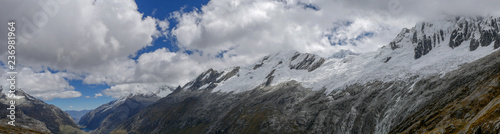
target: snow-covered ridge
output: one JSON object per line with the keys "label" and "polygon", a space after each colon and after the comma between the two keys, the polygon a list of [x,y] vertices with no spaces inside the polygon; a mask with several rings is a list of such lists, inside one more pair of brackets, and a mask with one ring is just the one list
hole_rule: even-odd
{"label": "snow-covered ridge", "polygon": [[[358,83],[362,84],[372,81],[384,81],[403,80],[417,77],[422,78],[436,74],[444,75],[448,72],[456,69],[462,64],[477,60],[497,50],[500,45],[499,29],[500,19],[491,17],[487,18],[475,17],[459,17],[437,21],[420,23],[411,29],[404,29],[392,42],[376,51],[360,54],[343,54],[339,57],[332,56],[326,59],[313,54],[306,54],[293,51],[282,52],[270,55],[252,65],[228,69],[220,71],[211,69],[201,75],[193,81],[185,85],[182,89],[213,89],[212,92],[232,92],[236,93],[250,90],[260,86],[270,86],[292,80],[300,82],[304,87],[316,90],[326,89],[327,93],[344,88],[349,85]],[[479,46],[475,43],[479,41]],[[224,76],[224,80],[219,79]]]}
{"label": "snow-covered ridge", "polygon": [[444,45],[454,48],[458,47],[461,45],[465,45],[469,46],[469,50],[472,51],[476,50],[479,46],[484,47],[488,46],[494,43],[494,49],[500,47],[500,39],[499,32],[500,18],[486,17],[487,18],[479,17],[457,17],[453,18],[449,18],[444,20],[429,22],[421,22],[411,29],[404,28],[390,44],[390,46],[393,50],[402,47],[409,47],[414,48],[414,58],[417,59],[427,54],[435,48]]}

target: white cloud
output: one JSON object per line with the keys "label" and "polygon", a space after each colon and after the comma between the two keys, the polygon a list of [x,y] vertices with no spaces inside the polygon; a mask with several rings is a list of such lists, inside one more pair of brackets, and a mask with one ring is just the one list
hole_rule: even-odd
{"label": "white cloud", "polygon": [[[345,29],[344,33],[332,33],[341,36],[345,36],[350,39],[354,39],[361,34],[367,32],[381,32],[375,36],[382,35],[387,32],[380,28],[386,24],[377,21],[372,18],[364,17],[357,15],[351,17],[341,14],[340,10],[321,10],[324,9],[337,8],[337,5],[331,5],[319,6],[320,10],[318,11],[308,8],[296,1],[288,1],[284,2],[267,0],[249,1],[251,0],[213,0],[201,8],[202,10],[185,13],[178,12],[175,16],[180,23],[172,30],[172,34],[176,37],[180,46],[189,49],[201,50],[206,54],[215,55],[223,50],[231,50],[227,53],[238,55],[257,55],[254,57],[259,57],[265,54],[273,53],[278,51],[291,49],[303,52],[317,53],[324,56],[328,56],[334,52],[343,49],[355,49],[354,47],[348,46],[332,46],[326,34],[332,34],[330,30],[337,27],[344,27],[340,25],[333,24],[339,21],[353,21],[353,24]],[[374,42],[366,42],[360,41],[359,45],[381,46],[386,44],[374,44]],[[345,12],[352,11],[347,9]],[[359,50],[362,51],[371,51],[369,50]]]}
{"label": "white cloud", "polygon": [[[133,72],[127,82],[119,83],[103,91],[105,95],[114,97],[116,98],[127,95],[130,93],[145,93],[157,91],[160,86],[168,85],[172,86],[183,85],[201,73],[209,68],[223,68],[229,66],[239,65],[252,62],[253,56],[244,56],[246,55],[226,59],[222,59],[201,55],[197,53],[190,55],[180,52],[171,52],[164,47],[153,52],[143,54],[139,57],[135,66],[134,71],[127,71],[123,73],[129,75],[129,72]],[[94,79],[90,76],[86,78]],[[124,71],[116,71],[120,73]]]}
{"label": "white cloud", "polygon": [[135,72],[136,64],[134,60],[123,57],[124,58],[119,58],[111,60],[110,59],[107,63],[96,68],[87,75],[82,81],[86,84],[105,84],[114,85],[119,83],[123,83],[132,82],[135,80],[134,76]]}
{"label": "white cloud", "polygon": [[160,31],[164,32],[168,32],[169,28],[169,24],[168,20],[163,20],[155,19],[156,23],[157,23],[159,28],[160,28]]}
{"label": "white cloud", "polygon": [[134,78],[141,80],[136,82],[163,82],[176,85],[183,84],[188,81],[191,77],[190,76],[196,75],[201,71],[206,69],[206,66],[203,65],[203,63],[193,60],[194,55],[191,56],[183,53],[168,52],[170,51],[168,49],[162,48],[150,53],[146,53],[140,56],[137,61],[137,66]]}
{"label": "white cloud", "polygon": [[[18,86],[34,96],[48,100],[55,98],[70,98],[82,96],[80,92],[76,91],[64,78],[71,79],[83,79],[86,84],[99,84],[106,83],[111,84],[128,82],[134,74],[135,63],[128,56],[134,56],[135,52],[150,44],[154,37],[158,37],[161,33],[156,29],[158,21],[160,28],[168,28],[168,22],[156,20],[150,17],[145,17],[137,11],[137,6],[133,0],[86,0],[82,1],[50,0],[43,1],[29,0],[22,1],[4,1],[0,6],[0,21],[5,22],[12,20],[16,21],[17,34],[16,56],[18,66],[28,66],[29,70],[22,70],[19,74],[20,81]],[[45,69],[46,67],[71,73],[35,73]],[[0,47],[0,57],[6,57],[7,47]],[[6,36],[0,36],[1,41],[6,40]],[[6,58],[0,60],[5,63]]]}
{"label": "white cloud", "polygon": [[[407,0],[384,0],[380,1],[366,0],[287,0],[280,1],[270,0],[212,0],[199,10],[194,10],[190,12],[179,12],[173,13],[173,17],[179,21],[178,25],[171,32],[177,39],[179,46],[189,49],[200,50],[207,54],[215,55],[223,50],[229,50],[228,54],[243,55],[259,55],[277,52],[286,49],[291,49],[303,52],[315,53],[324,56],[328,56],[341,49],[349,49],[359,52],[373,51],[380,47],[389,43],[403,27],[412,27],[416,22],[452,14],[457,15],[482,14],[480,15],[498,14],[496,5],[500,5],[500,1],[486,0],[482,1],[462,0],[457,1],[447,0],[442,1],[428,0],[421,1]],[[331,44],[343,39],[356,40],[342,46],[332,46]],[[354,39],[366,33],[373,33],[372,38]],[[353,23],[349,25],[339,24],[346,21]]]}
{"label": "white cloud", "polygon": [[129,93],[148,93],[155,92],[159,90],[159,86],[158,85],[150,84],[136,83],[133,83],[129,84],[121,84],[112,86],[109,88],[103,91],[104,94],[108,96],[110,96],[114,98],[118,98],[120,97],[129,95]]}
{"label": "white cloud", "polygon": [[94,95],[94,99],[95,98],[103,96],[102,93],[98,93]]}
{"label": "white cloud", "polygon": [[[24,67],[17,72],[16,79],[16,87],[22,89],[32,95],[36,97],[41,98],[44,100],[51,100],[55,98],[71,98],[80,97],[81,93],[77,91],[74,91],[74,87],[70,85],[65,79],[67,76],[71,76],[70,74],[62,72],[56,73],[52,73],[49,71],[39,72],[35,72],[30,68]],[[7,75],[7,70],[3,70],[2,78],[6,78],[11,75]],[[8,87],[9,83],[6,81],[1,84],[5,87]]]}
{"label": "white cloud", "polygon": [[[101,0],[67,1],[60,4],[54,0],[41,1],[29,0],[10,2],[3,4],[0,10],[2,16],[0,20],[3,22],[16,19],[18,38],[32,36],[25,41],[18,39],[16,58],[20,61],[20,64],[38,68],[42,66],[49,66],[54,69],[76,72],[97,72],[101,66],[106,66],[110,61],[122,58],[125,59],[130,55],[135,55],[136,51],[150,44],[153,39],[152,37],[159,33],[156,29],[156,23],[154,18],[148,17],[143,18],[143,15],[137,11],[137,6],[133,0]],[[54,9],[52,15],[45,11],[43,6],[35,3],[54,3],[47,9]],[[6,55],[6,47],[0,47],[0,53]],[[39,17],[44,19],[36,19],[39,14],[47,17]],[[17,10],[19,13],[7,13]],[[6,37],[3,36],[0,39],[5,41]],[[26,28],[32,26],[33,30]],[[31,2],[34,4],[29,4],[24,2]],[[29,10],[18,10],[19,9],[31,9]],[[38,22],[42,24],[37,26]]]}

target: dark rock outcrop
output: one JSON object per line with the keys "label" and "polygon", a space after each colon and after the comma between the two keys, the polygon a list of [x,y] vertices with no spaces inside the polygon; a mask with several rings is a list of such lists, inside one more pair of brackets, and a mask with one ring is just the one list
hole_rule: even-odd
{"label": "dark rock outcrop", "polygon": [[497,37],[495,38],[496,40],[495,39],[494,49],[496,49],[500,47],[500,34],[497,34]]}
{"label": "dark rock outcrop", "polygon": [[417,59],[424,55],[425,55],[431,51],[433,47],[432,45],[432,41],[430,37],[427,37],[426,39],[425,34],[423,38],[423,39],[418,41],[418,44],[414,50],[415,52],[414,58]]}
{"label": "dark rock outcrop", "polygon": [[450,36],[449,47],[454,48],[460,46],[465,39],[464,40],[465,36],[463,33],[459,33],[457,30],[453,30],[453,31]]}
{"label": "dark rock outcrop", "polygon": [[480,42],[475,39],[471,39],[470,44],[470,48],[469,46],[470,50],[470,51],[474,51],[480,46]]}
{"label": "dark rock outcrop", "polygon": [[305,53],[307,54],[303,54],[296,52],[298,53],[295,53],[291,60],[292,61],[289,66],[291,68],[289,69],[302,70],[308,70],[309,72],[313,71],[317,68],[321,66],[325,61],[325,59],[321,57],[311,54]]}

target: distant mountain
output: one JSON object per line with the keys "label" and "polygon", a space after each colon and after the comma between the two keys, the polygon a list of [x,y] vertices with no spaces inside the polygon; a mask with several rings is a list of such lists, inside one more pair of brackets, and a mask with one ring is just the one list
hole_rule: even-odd
{"label": "distant mountain", "polygon": [[79,122],[80,118],[90,111],[92,110],[65,110],[65,112],[69,114],[75,122],[75,123]]}
{"label": "distant mountain", "polygon": [[79,120],[79,124],[85,126],[85,130],[86,129],[92,130],[91,133],[102,134],[109,133],[120,124],[125,120],[134,115],[142,109],[160,99],[156,94],[130,94],[129,96],[123,97],[117,100],[112,101],[106,104],[102,105],[95,109],[88,112]]}
{"label": "distant mountain", "polygon": [[456,17],[437,21],[420,23],[410,29],[403,29],[392,42],[374,52],[356,54],[346,51],[335,54],[329,58],[323,58],[316,55],[289,51],[269,55],[252,65],[235,67],[224,70],[209,69],[190,82],[135,114],[116,128],[113,132],[144,133],[422,133],[426,132],[437,133],[499,133],[500,121],[498,117],[500,80],[500,35],[499,30],[500,18],[486,17]]}
{"label": "distant mountain", "polygon": [[[69,115],[54,105],[48,104],[30,95],[22,90],[16,90],[16,97],[17,95],[16,104],[16,125],[14,133],[26,130],[26,132],[21,133],[27,133],[31,132],[35,133],[39,132],[44,133],[85,133],[79,129],[79,128],[73,121]],[[10,99],[4,94],[0,94],[0,109],[6,109],[9,105]],[[9,111],[5,110],[0,110],[0,115],[7,115]],[[3,123],[1,123],[2,128],[11,128],[13,127]],[[3,122],[7,122],[8,118],[2,118],[1,121]]]}

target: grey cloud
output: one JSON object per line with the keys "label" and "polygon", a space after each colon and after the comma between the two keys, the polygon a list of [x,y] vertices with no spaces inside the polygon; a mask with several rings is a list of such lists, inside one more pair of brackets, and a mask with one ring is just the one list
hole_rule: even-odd
{"label": "grey cloud", "polygon": [[[51,100],[55,98],[73,98],[82,96],[79,91],[74,91],[74,87],[69,84],[64,78],[69,78],[74,77],[73,74],[61,72],[57,73],[52,73],[46,70],[43,72],[35,72],[30,68],[24,67],[20,69],[16,75],[16,88],[21,89],[27,92],[36,97],[42,98],[44,100]],[[7,75],[7,70],[2,70],[2,74],[3,72],[2,78],[6,78],[11,75]],[[4,87],[8,87],[11,85],[6,81],[4,81],[0,84]]]}
{"label": "grey cloud", "polygon": [[[19,70],[24,78],[19,86],[35,96],[44,99],[80,97],[81,93],[75,90],[64,78],[71,79],[82,79],[88,83],[122,83],[131,81],[134,71],[126,73],[131,68],[135,68],[135,62],[127,57],[135,55],[136,51],[150,44],[154,37],[158,37],[160,33],[156,28],[157,24],[154,18],[148,17],[143,18],[142,14],[137,11],[137,7],[134,0],[103,0],[93,1],[45,0],[41,1],[33,0],[20,0],[18,1],[3,1],[0,5],[0,22],[5,25],[9,21],[15,21],[17,42],[16,47],[16,57],[18,68],[29,67],[31,70]],[[57,70],[70,72],[68,73],[39,73],[48,67]],[[0,47],[0,57],[6,57],[7,47]],[[5,42],[7,36],[0,36],[0,41]],[[158,21],[162,23],[160,27],[165,28],[166,22]],[[7,58],[1,58],[4,64]]]}
{"label": "grey cloud", "polygon": [[[77,72],[90,72],[94,68],[107,64],[110,60],[131,55],[135,55],[136,51],[150,44],[153,39],[152,36],[157,35],[155,19],[148,17],[142,19],[143,15],[138,12],[134,1],[130,0],[124,1],[73,1],[59,2],[55,0],[40,1],[30,0],[15,1],[10,1],[3,3],[1,9],[1,22],[6,22],[14,19],[17,23],[17,57],[20,64],[34,67],[45,66],[49,66],[55,69],[72,71]],[[2,55],[6,55],[6,48],[2,47],[0,51]],[[6,37],[2,36],[1,39],[6,41]]]}

